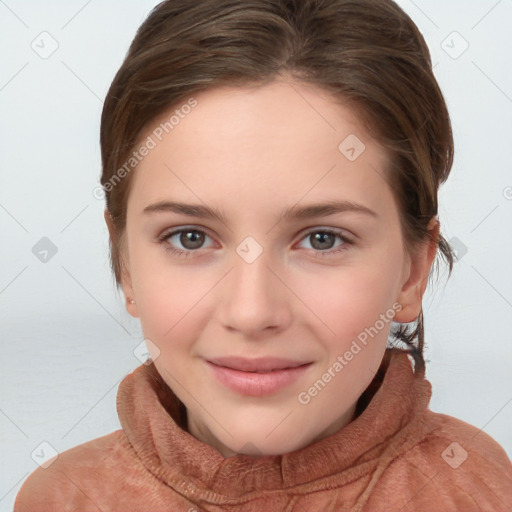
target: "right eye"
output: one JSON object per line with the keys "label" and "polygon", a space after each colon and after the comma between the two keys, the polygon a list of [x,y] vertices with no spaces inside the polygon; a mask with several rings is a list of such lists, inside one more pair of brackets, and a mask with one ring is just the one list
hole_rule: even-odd
{"label": "right eye", "polygon": [[[210,238],[203,230],[192,228],[183,228],[165,233],[159,237],[159,241],[163,244],[165,250],[175,255],[186,257],[193,252],[197,252],[197,250],[202,248],[205,238]],[[180,244],[185,249],[176,248],[176,244]]]}

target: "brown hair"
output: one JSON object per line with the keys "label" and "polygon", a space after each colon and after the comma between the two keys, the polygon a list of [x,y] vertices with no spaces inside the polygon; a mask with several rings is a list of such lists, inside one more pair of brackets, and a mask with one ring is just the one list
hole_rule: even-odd
{"label": "brown hair", "polygon": [[[125,58],[112,83],[105,99],[101,121],[102,185],[106,194],[106,207],[112,218],[116,236],[110,243],[112,271],[119,288],[123,269],[122,250],[131,175],[119,179],[120,171],[148,124],[172,107],[184,102],[195,93],[221,85],[247,87],[267,84],[285,74],[298,81],[317,85],[355,108],[369,133],[391,152],[390,185],[400,208],[405,247],[410,250],[429,239],[428,222],[438,211],[437,190],[449,175],[453,159],[453,140],[449,116],[443,96],[433,73],[429,50],[423,37],[409,16],[391,0],[167,0],[157,5],[139,28]],[[415,371],[424,372],[423,348],[424,336],[422,312],[412,333],[402,325],[394,335],[396,340],[405,343],[415,362]],[[453,255],[448,242],[440,235],[438,241],[439,250],[452,271]]]}

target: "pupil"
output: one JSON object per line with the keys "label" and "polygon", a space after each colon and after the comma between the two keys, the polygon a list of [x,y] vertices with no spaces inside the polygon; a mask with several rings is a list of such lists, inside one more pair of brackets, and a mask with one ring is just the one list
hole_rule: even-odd
{"label": "pupil", "polygon": [[[333,241],[329,239],[334,235],[332,235],[328,233],[317,233],[313,235],[313,239],[315,243],[312,244],[315,248],[319,249],[323,249],[330,248],[330,245],[332,245],[328,243]],[[315,247],[316,242],[320,242],[320,247]],[[326,248],[325,244],[327,240],[327,246]]]}
{"label": "pupil", "polygon": [[196,231],[190,231],[182,233],[180,242],[187,248],[192,249],[197,248],[201,246],[203,242],[203,235]]}

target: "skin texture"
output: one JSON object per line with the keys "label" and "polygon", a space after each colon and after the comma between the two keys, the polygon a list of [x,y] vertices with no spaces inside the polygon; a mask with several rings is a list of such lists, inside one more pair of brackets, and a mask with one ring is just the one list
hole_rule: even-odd
{"label": "skin texture", "polygon": [[[381,326],[380,315],[396,311],[395,321],[408,322],[418,317],[430,267],[438,249],[435,241],[420,245],[413,255],[405,251],[396,203],[385,178],[388,160],[387,152],[366,134],[353,111],[316,86],[278,80],[269,85],[250,89],[219,87],[195,95],[198,105],[142,160],[135,171],[128,201],[124,251],[125,269],[122,285],[127,301],[128,314],[139,318],[156,368],[187,408],[189,432],[227,457],[240,453],[252,455],[280,454],[303,448],[338,431],[352,419],[358,398],[373,378],[383,356],[391,322],[381,327],[339,372],[332,367],[366,328]],[[244,396],[227,388],[215,378],[205,359],[223,356],[282,357],[312,364],[297,381],[269,396]],[[371,208],[377,216],[353,212],[303,219],[276,220],[287,207],[344,199]],[[143,213],[145,206],[165,200],[205,205],[220,210],[226,221],[197,218],[171,212]],[[365,151],[352,162],[337,148],[349,134],[354,134],[365,144]],[[182,227],[204,231],[204,241],[189,242],[178,234],[162,242],[157,237]],[[262,253],[249,264],[236,250],[249,235],[261,247]],[[307,391],[331,367],[331,380],[313,396]],[[351,244],[336,236],[314,241],[323,228],[338,230]],[[434,218],[429,226],[436,240],[440,224]],[[181,256],[165,251],[166,246],[189,252]],[[117,237],[107,212],[105,216],[111,237]],[[154,123],[154,127],[168,118],[176,106]],[[140,137],[141,141],[151,134],[151,128]]]}

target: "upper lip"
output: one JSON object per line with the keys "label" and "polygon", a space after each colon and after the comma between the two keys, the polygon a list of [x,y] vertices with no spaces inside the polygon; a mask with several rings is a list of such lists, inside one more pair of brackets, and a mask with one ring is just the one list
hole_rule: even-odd
{"label": "upper lip", "polygon": [[288,359],[273,357],[252,358],[236,357],[220,357],[218,358],[208,359],[209,362],[216,365],[242,371],[264,371],[279,370],[298,367],[310,363],[310,361],[299,361]]}

